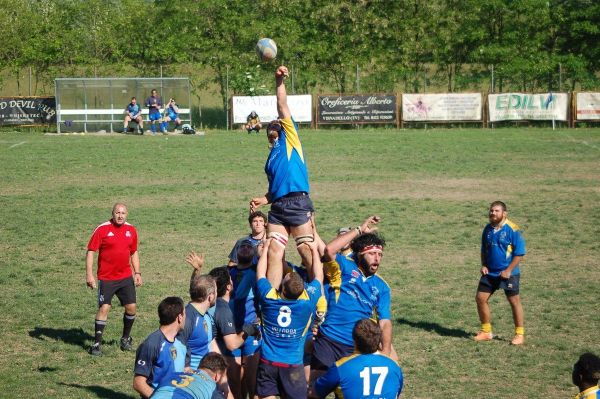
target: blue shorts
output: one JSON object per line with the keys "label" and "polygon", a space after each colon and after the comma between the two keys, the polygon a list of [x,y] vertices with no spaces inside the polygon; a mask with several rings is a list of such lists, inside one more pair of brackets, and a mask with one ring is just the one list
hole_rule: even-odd
{"label": "blue shorts", "polygon": [[261,358],[258,367],[256,382],[256,394],[260,397],[279,396],[291,399],[303,399],[307,398],[307,383],[302,364],[295,365],[273,362]]}
{"label": "blue shorts", "polygon": [[168,116],[171,121],[175,121],[177,119],[178,115],[176,114],[169,113]]}
{"label": "blue shorts", "polygon": [[220,347],[223,356],[234,357],[250,356],[257,352],[260,348],[261,344],[261,340],[260,340],[253,336],[248,336],[245,341],[240,348],[231,351],[224,347]]}
{"label": "blue shorts", "polygon": [[295,193],[291,193],[274,201],[268,214],[268,223],[286,226],[300,226],[305,224],[309,221],[314,210],[313,204],[308,193],[302,192],[297,192]]}
{"label": "blue shorts", "polygon": [[319,332],[313,344],[313,349],[311,361],[311,370],[322,370],[324,371],[331,367],[336,361],[344,357],[349,356],[354,352],[354,347],[349,345],[343,344],[336,341],[325,336]]}
{"label": "blue shorts", "polygon": [[154,112],[149,113],[149,120],[152,121],[156,121],[161,119],[161,115],[160,112]]}
{"label": "blue shorts", "polygon": [[493,294],[496,290],[500,289],[504,289],[506,296],[514,296],[519,294],[520,280],[520,275],[514,275],[507,279],[503,279],[499,276],[482,275],[476,292],[483,292]]}

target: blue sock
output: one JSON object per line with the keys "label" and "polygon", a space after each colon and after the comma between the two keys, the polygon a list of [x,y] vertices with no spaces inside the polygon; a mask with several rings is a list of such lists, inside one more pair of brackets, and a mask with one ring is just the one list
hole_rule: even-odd
{"label": "blue sock", "polygon": [[151,125],[151,131],[154,133],[156,133],[156,125],[157,124],[153,123]]}

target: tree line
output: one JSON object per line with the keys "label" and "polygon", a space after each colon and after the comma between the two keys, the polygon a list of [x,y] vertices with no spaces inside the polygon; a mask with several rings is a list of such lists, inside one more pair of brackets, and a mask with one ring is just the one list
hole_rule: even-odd
{"label": "tree line", "polygon": [[512,90],[533,91],[586,90],[598,88],[600,65],[600,1],[591,0],[336,0],[108,0],[0,0],[0,24],[3,28],[3,44],[0,48],[0,70],[19,84],[19,72],[30,67],[35,79],[34,94],[52,93],[54,77],[156,76],[159,65],[170,76],[190,76],[195,92],[216,82],[225,105],[228,93],[247,94],[265,94],[272,91],[273,64],[260,63],[253,50],[259,37],[272,37],[279,47],[277,61],[293,68],[293,91],[300,93],[323,91],[345,93],[349,92],[504,91]]}

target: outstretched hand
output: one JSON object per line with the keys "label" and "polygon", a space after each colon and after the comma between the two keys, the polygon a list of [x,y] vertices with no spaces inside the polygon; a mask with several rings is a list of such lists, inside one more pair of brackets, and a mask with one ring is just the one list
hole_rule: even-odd
{"label": "outstretched hand", "polygon": [[282,65],[278,67],[275,73],[275,77],[284,79],[288,77],[289,76],[289,72],[287,67],[283,65]]}
{"label": "outstretched hand", "polygon": [[374,215],[369,217],[362,223],[360,227],[361,233],[372,233],[376,231],[377,229],[378,228],[374,226],[377,225],[381,219],[379,216]]}
{"label": "outstretched hand", "polygon": [[250,201],[250,212],[255,212],[260,206],[268,204],[268,200],[266,196],[262,196],[264,197],[260,197],[252,198]]}
{"label": "outstretched hand", "polygon": [[193,251],[187,255],[187,256],[185,260],[187,263],[191,265],[194,269],[199,270],[203,267],[205,259],[205,255],[203,254],[198,255]]}

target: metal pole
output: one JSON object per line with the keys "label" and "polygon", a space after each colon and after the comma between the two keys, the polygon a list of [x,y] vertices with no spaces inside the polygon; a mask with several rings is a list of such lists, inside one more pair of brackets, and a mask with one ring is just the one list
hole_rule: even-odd
{"label": "metal pole", "polygon": [[32,94],[31,90],[32,88],[32,69],[33,68],[29,67],[29,96],[33,95]]}
{"label": "metal pole", "polygon": [[294,72],[294,68],[292,64],[291,69],[291,78],[292,94],[296,94],[295,91],[295,83]]}
{"label": "metal pole", "polygon": [[558,67],[559,65],[559,91],[563,90],[562,89],[562,65],[559,61]]}
{"label": "metal pole", "polygon": [[492,63],[491,68],[491,92],[494,93],[495,91],[494,73],[494,66]]}
{"label": "metal pole", "polygon": [[360,78],[359,74],[360,68],[359,70],[359,66],[357,63],[356,68],[356,92],[359,93],[360,93]]}
{"label": "metal pole", "polygon": [[229,75],[229,66],[226,66],[226,91],[225,95],[226,99],[225,109],[226,113],[226,130],[229,130],[229,111],[228,107],[229,101],[228,91]]}

